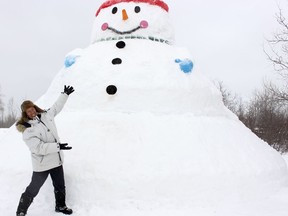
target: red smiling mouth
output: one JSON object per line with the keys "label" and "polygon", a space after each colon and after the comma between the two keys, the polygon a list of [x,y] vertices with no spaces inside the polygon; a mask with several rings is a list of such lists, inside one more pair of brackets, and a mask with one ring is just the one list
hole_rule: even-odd
{"label": "red smiling mouth", "polygon": [[108,23],[104,23],[101,28],[104,31],[108,30],[107,29],[112,31],[117,34],[123,35],[126,34],[130,34],[142,28],[147,28],[148,26],[148,22],[144,20],[142,21],[141,21],[139,26],[131,30],[127,31],[120,31],[112,27],[109,27]]}

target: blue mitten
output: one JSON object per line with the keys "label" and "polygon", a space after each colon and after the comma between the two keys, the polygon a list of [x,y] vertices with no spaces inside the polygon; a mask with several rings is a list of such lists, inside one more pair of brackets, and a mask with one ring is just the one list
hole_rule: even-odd
{"label": "blue mitten", "polygon": [[179,64],[180,68],[184,73],[188,73],[192,72],[193,66],[193,62],[189,59],[179,60],[181,59],[176,59],[175,62]]}
{"label": "blue mitten", "polygon": [[64,63],[65,67],[67,68],[72,66],[76,61],[76,58],[79,57],[74,55],[70,55],[66,57]]}

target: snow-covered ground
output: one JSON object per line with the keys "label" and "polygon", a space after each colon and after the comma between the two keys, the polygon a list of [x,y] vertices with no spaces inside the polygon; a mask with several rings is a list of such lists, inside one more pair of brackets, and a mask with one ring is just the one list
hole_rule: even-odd
{"label": "snow-covered ground", "polygon": [[0,128],[0,136],[8,131],[10,129],[4,128]]}
{"label": "snow-covered ground", "polygon": [[5,135],[4,134],[8,132],[9,129],[5,128],[0,128],[0,139],[1,141],[1,137]]}

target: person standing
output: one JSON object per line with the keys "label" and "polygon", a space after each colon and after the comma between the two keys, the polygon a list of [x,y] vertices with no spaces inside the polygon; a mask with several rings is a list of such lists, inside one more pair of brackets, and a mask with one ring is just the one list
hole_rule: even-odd
{"label": "person standing", "polygon": [[33,172],[31,181],[24,193],[22,193],[16,212],[16,216],[25,216],[29,207],[38,193],[50,173],[54,188],[55,201],[55,211],[64,213],[65,214],[72,214],[73,210],[66,206],[66,199],[65,184],[63,168],[63,154],[62,150],[68,150],[73,149],[66,143],[60,143],[60,141],[55,123],[54,118],[63,108],[69,96],[75,89],[71,86],[64,85],[64,90],[51,108],[47,110],[44,110],[40,108],[31,101],[27,100],[21,104],[21,111],[22,111],[20,120],[16,122],[16,127],[19,132],[22,132],[24,141],[29,148],[31,153]]}

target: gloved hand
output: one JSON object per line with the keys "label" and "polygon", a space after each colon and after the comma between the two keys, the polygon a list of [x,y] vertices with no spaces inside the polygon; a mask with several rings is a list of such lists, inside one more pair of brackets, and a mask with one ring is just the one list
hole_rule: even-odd
{"label": "gloved hand", "polygon": [[64,94],[65,92],[68,96],[69,95],[73,92],[74,92],[74,88],[71,86],[66,86],[65,84],[64,89]]}
{"label": "gloved hand", "polygon": [[60,149],[61,150],[70,150],[73,148],[69,146],[68,147],[68,143],[59,143]]}

